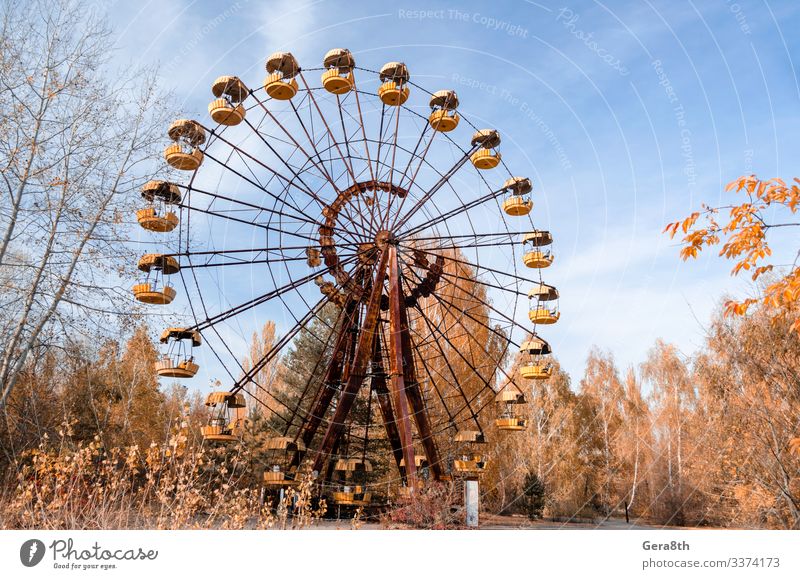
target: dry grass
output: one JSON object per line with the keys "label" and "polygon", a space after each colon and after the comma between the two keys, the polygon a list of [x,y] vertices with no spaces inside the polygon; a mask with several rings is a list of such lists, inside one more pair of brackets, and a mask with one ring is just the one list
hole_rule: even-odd
{"label": "dry grass", "polygon": [[248,453],[240,446],[220,448],[187,448],[185,432],[178,432],[167,445],[153,445],[143,450],[136,447],[104,449],[98,438],[88,444],[72,445],[66,437],[52,446],[47,439],[36,449],[21,456],[15,466],[15,479],[0,501],[0,527],[9,529],[240,529],[301,528],[311,525],[325,513],[325,503],[313,507],[311,481],[305,481],[295,489],[289,489],[281,501],[271,501],[262,497],[260,485],[253,484]]}

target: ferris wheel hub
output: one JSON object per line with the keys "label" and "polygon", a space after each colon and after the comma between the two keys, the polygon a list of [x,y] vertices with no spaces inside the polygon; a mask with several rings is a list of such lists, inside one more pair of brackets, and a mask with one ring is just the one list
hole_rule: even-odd
{"label": "ferris wheel hub", "polygon": [[385,249],[388,244],[392,243],[394,237],[391,231],[387,230],[381,230],[376,234],[374,243],[376,247],[382,250]]}

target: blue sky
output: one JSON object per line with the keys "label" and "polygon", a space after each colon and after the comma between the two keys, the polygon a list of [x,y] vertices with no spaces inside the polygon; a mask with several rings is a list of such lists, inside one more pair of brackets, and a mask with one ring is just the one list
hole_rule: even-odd
{"label": "blue sky", "polygon": [[[262,80],[265,57],[276,50],[290,50],[304,66],[317,67],[328,48],[349,47],[360,66],[376,69],[389,60],[407,62],[414,80],[432,91],[449,87],[458,91],[462,111],[479,124],[496,127],[503,136],[502,155],[514,172],[534,179],[534,223],[554,232],[557,260],[545,277],[561,291],[562,321],[542,332],[575,381],[580,377],[588,350],[593,344],[612,351],[621,367],[640,362],[657,337],[675,343],[688,355],[703,341],[703,327],[723,294],[749,292],[746,282],[729,277],[730,265],[710,256],[685,264],[679,261],[676,244],[660,233],[665,225],[697,209],[701,201],[716,203],[726,183],[744,173],[790,178],[797,174],[796,147],[800,93],[795,63],[800,5],[790,1],[528,2],[423,2],[239,1],[233,3],[163,0],[139,3],[116,3],[110,13],[118,34],[119,62],[161,63],[163,88],[172,90],[186,116],[205,118],[212,80],[222,74],[235,74],[255,85]],[[242,346],[258,320],[250,318],[229,335],[234,348]],[[793,253],[792,244],[777,241],[777,262]],[[208,374],[196,378],[198,387],[218,369],[207,359]],[[286,324],[285,311],[261,312]]]}

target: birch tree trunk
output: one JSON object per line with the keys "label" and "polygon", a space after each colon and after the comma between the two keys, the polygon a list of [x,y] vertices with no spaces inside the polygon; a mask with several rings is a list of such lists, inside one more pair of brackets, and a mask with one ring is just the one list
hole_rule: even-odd
{"label": "birch tree trunk", "polygon": [[0,54],[0,200],[0,408],[4,407],[23,370],[32,363],[31,354],[40,344],[63,344],[71,340],[94,339],[108,330],[110,316],[132,314],[134,305],[126,290],[133,257],[125,241],[130,235],[125,219],[135,208],[138,187],[159,165],[155,163],[168,115],[156,92],[154,71],[128,70],[121,73],[111,68],[114,35],[91,4],[64,0],[28,2],[9,1],[0,6],[1,47]]}

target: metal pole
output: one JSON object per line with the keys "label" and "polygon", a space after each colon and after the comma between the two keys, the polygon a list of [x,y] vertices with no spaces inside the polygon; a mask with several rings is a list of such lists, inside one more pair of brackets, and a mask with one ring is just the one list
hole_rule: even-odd
{"label": "metal pole", "polygon": [[389,302],[390,324],[389,348],[390,356],[390,385],[394,401],[394,409],[397,415],[397,419],[403,451],[407,484],[410,488],[415,489],[417,485],[416,474],[415,455],[412,438],[411,422],[409,416],[404,367],[406,363],[412,364],[412,360],[403,360],[401,298],[402,300],[399,276],[399,266],[396,247],[390,244],[387,248],[389,259]]}
{"label": "metal pole", "polygon": [[470,528],[477,528],[479,524],[479,484],[477,479],[465,480],[464,487],[464,500],[466,516],[466,526]]}

